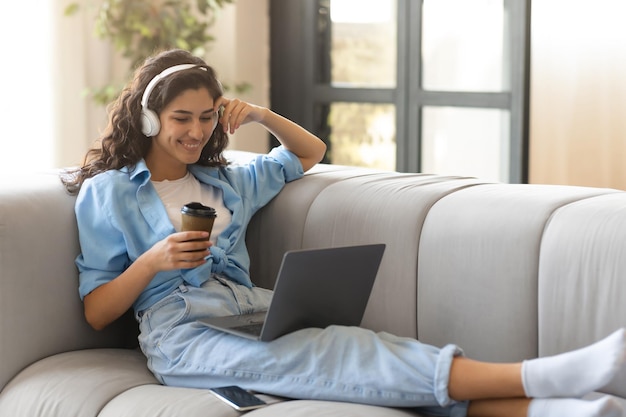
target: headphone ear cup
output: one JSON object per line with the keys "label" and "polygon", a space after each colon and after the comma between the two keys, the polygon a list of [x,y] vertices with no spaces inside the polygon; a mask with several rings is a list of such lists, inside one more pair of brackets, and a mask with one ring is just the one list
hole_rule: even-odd
{"label": "headphone ear cup", "polygon": [[153,111],[149,109],[142,109],[141,117],[142,129],[142,133],[148,137],[152,137],[157,135],[160,130],[160,121],[158,115]]}

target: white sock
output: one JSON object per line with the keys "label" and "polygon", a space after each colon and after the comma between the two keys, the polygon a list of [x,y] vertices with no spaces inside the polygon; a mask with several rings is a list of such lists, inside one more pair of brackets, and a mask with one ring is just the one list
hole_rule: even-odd
{"label": "white sock", "polygon": [[624,409],[616,399],[609,397],[604,397],[594,401],[588,401],[577,399],[562,398],[556,399],[534,399],[530,402],[527,416],[530,417],[624,417]]}
{"label": "white sock", "polygon": [[626,329],[622,328],[604,339],[584,348],[553,356],[540,358],[524,361],[522,365],[522,381],[525,392],[528,397],[537,398],[562,397],[579,397],[596,390],[608,384],[615,376],[626,361]]}

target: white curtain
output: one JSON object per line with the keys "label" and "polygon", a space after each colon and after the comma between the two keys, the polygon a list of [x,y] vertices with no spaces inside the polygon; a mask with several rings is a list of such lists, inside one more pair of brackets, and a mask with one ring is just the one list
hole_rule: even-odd
{"label": "white curtain", "polygon": [[624,23],[626,4],[625,0],[599,0],[592,2],[581,0],[542,0],[532,4],[532,52],[530,124],[530,182],[580,185],[626,189],[626,116],[626,27]]}
{"label": "white curtain", "polygon": [[52,28],[48,17],[50,5],[45,1],[36,8],[27,2],[4,2],[0,4],[0,37],[3,41],[4,47],[2,52],[3,58],[1,63],[2,95],[0,102],[0,125],[2,129],[2,136],[0,140],[0,168],[2,172],[14,170],[24,165],[33,163],[44,166],[51,166],[51,142],[40,139],[52,130],[53,118],[51,113],[52,103],[52,75],[49,70],[52,58],[51,47],[51,38]]}
{"label": "white curtain", "polygon": [[93,33],[94,9],[89,7],[93,2],[79,1],[83,6],[79,14],[68,17],[63,14],[64,9],[71,0],[43,0],[52,3],[53,9],[49,17],[52,21],[53,35],[51,70],[53,74],[53,108],[54,122],[52,133],[45,135],[54,142],[54,166],[61,167],[78,164],[106,122],[105,109],[94,104],[92,100],[85,96],[85,89],[89,87],[105,85],[115,74],[113,69],[115,64],[110,46],[106,43],[96,39]]}
{"label": "white curtain", "polygon": [[0,74],[3,81],[2,96],[0,103],[0,124],[2,131],[0,142],[0,175],[5,176],[26,170],[43,170],[77,164],[103,124],[105,110],[94,105],[83,93],[86,86],[105,82],[110,76],[112,66],[108,46],[96,41],[92,34],[93,10],[85,9],[77,16],[65,17],[63,11],[70,0],[41,0],[35,3],[14,1],[0,3],[0,35],[4,45]]}

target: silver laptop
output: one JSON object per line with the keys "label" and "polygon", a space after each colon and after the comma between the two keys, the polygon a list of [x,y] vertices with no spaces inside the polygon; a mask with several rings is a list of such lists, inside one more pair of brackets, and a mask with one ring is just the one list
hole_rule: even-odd
{"label": "silver laptop", "polygon": [[297,330],[311,327],[324,328],[330,325],[358,326],[361,322],[385,248],[384,244],[364,245],[317,249],[288,251],[284,255],[276,282],[273,296],[268,310],[250,314],[220,317],[207,317],[198,321],[203,324],[219,330],[255,340],[270,341]]}

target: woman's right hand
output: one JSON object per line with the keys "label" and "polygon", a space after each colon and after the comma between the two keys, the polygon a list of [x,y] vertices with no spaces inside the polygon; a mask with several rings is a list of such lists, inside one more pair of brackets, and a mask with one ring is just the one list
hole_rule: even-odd
{"label": "woman's right hand", "polygon": [[152,269],[154,274],[159,272],[168,270],[193,268],[206,263],[205,259],[210,253],[209,249],[212,244],[208,241],[209,235],[206,231],[185,231],[175,233],[158,242],[149,250],[142,255],[137,261],[143,262]]}

